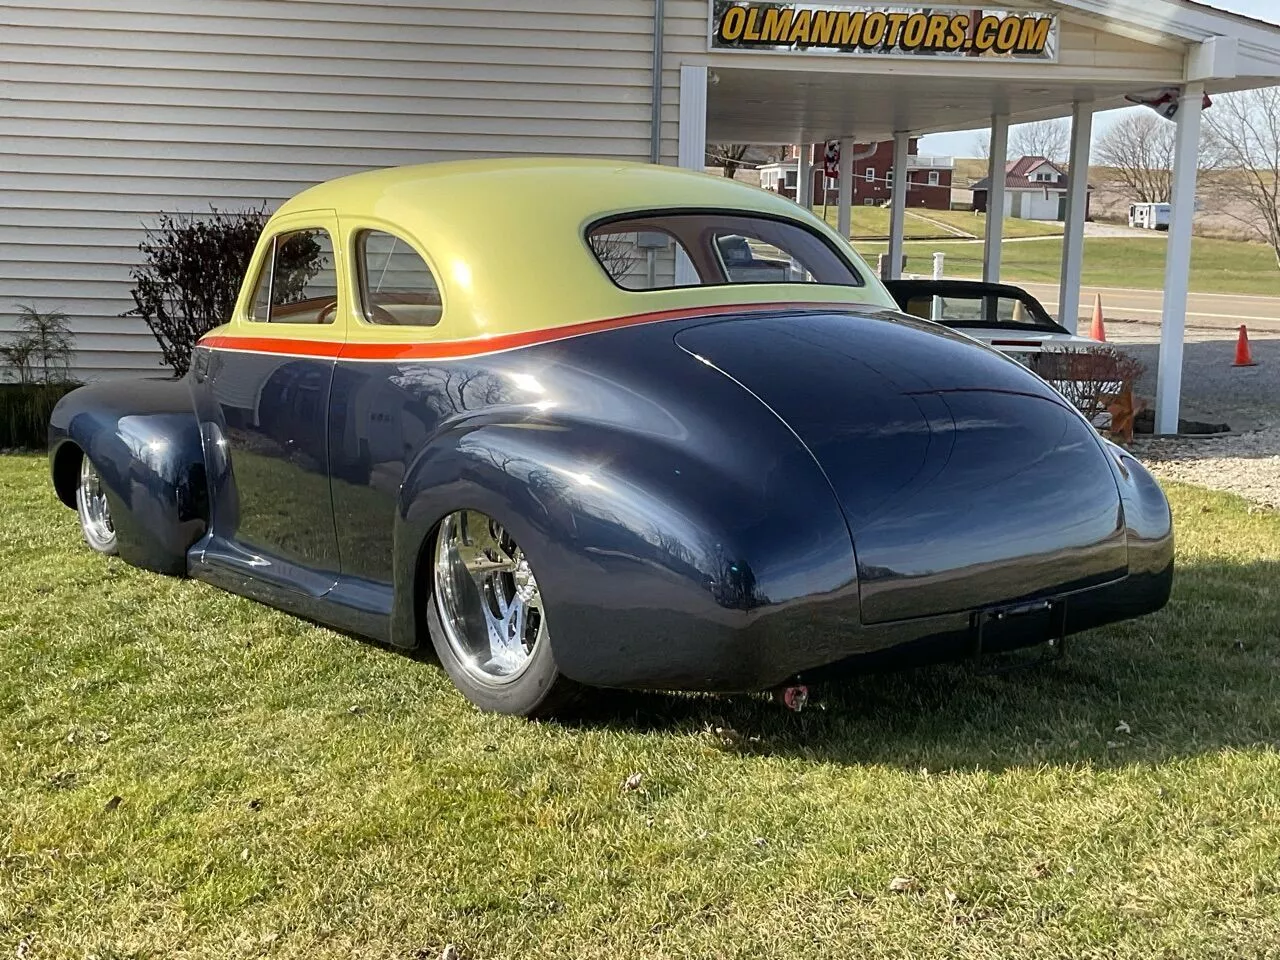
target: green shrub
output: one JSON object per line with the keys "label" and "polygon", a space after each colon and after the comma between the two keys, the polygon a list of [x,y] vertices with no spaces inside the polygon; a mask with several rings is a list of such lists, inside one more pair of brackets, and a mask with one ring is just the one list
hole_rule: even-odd
{"label": "green shrub", "polygon": [[209,215],[161,214],[154,227],[147,227],[145,238],[138,248],[144,262],[131,270],[135,308],[123,315],[142,317],[162,350],[163,362],[181,376],[186,374],[194,346],[206,332],[230,319],[247,268],[259,236],[269,217],[266,207],[239,211],[222,211],[212,207]]}
{"label": "green shrub", "polygon": [[59,399],[76,387],[75,383],[64,382],[56,383],[0,384],[0,451],[20,448],[41,449],[46,447],[48,425],[51,412]]}
{"label": "green shrub", "polygon": [[39,311],[32,305],[19,305],[16,335],[0,346],[0,359],[21,384],[59,384],[69,382],[74,336],[70,328],[70,318],[62,310]]}

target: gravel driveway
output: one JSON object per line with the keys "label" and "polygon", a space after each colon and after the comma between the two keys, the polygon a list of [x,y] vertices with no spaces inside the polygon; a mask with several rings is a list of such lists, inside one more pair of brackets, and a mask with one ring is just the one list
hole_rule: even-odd
{"label": "gravel driveway", "polygon": [[[1235,341],[1229,330],[1189,329],[1184,359],[1182,416],[1186,418],[1231,425],[1233,434],[1214,438],[1138,438],[1133,450],[1162,479],[1185,482],[1234,493],[1272,509],[1280,509],[1280,334],[1262,330],[1252,344],[1257,367],[1233,368]],[[1117,323],[1107,330],[1116,334],[1114,345],[1138,357],[1148,369],[1138,386],[1139,394],[1149,399],[1155,395],[1159,327],[1146,324]]]}
{"label": "gravel driveway", "polygon": [[1135,442],[1134,451],[1158,478],[1194,484],[1234,493],[1270,508],[1280,510],[1280,426],[1265,430],[1210,439],[1146,438]]}

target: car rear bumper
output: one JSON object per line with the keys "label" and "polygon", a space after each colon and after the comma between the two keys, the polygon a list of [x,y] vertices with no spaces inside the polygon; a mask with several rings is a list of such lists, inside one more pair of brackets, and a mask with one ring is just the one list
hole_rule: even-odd
{"label": "car rear bumper", "polygon": [[962,660],[1048,643],[1091,629],[1159,611],[1169,600],[1174,568],[1171,561],[1156,573],[1133,574],[1108,584],[1022,604],[988,607],[870,626],[859,625],[857,596],[828,598],[768,612],[756,620],[734,624],[650,623],[643,642],[618,648],[616,656],[595,658],[593,675],[574,678],[597,686],[721,692],[746,692],[764,690],[796,681],[815,681],[837,675]]}

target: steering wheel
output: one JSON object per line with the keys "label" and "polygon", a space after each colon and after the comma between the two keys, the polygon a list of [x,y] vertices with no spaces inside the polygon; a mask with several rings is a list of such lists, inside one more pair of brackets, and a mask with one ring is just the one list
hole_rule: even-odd
{"label": "steering wheel", "polygon": [[372,321],[378,324],[385,325],[398,326],[400,323],[396,316],[379,305],[375,303],[369,303],[368,308]]}
{"label": "steering wheel", "polygon": [[316,324],[326,324],[331,322],[336,314],[338,307],[338,302],[335,300],[322,308],[317,316]]}

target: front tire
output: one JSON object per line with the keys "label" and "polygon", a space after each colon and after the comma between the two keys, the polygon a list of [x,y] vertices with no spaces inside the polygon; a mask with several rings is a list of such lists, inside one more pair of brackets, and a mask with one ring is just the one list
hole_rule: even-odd
{"label": "front tire", "polygon": [[96,469],[87,455],[82,455],[79,480],[76,492],[76,505],[83,537],[90,548],[98,553],[106,555],[118,555],[117,535],[112,522],[108,501]]}
{"label": "front tire", "polygon": [[528,556],[498,521],[478,511],[464,510],[448,514],[440,524],[432,556],[428,625],[432,643],[444,669],[464,696],[482,710],[525,716],[546,715],[564,707],[576,691],[573,684],[560,674],[550,647],[550,632],[541,592]]}

